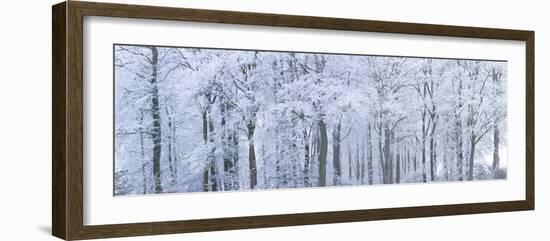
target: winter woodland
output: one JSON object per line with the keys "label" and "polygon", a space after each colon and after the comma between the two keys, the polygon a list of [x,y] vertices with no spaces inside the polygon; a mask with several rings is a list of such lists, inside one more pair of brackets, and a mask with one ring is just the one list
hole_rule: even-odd
{"label": "winter woodland", "polygon": [[136,195],[160,193],[203,192],[313,187],[485,180],[506,178],[506,139],[507,133],[506,120],[507,80],[506,61],[492,61],[286,52],[114,45],[115,99],[114,195]]}

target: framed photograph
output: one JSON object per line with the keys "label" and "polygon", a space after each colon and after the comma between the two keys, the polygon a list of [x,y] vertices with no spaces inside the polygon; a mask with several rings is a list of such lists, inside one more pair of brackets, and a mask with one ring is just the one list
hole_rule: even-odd
{"label": "framed photograph", "polygon": [[534,210],[534,32],[530,31],[238,12],[68,1],[53,6],[53,136],[52,225],[53,235],[68,240],[179,233],[436,216],[528,210]]}

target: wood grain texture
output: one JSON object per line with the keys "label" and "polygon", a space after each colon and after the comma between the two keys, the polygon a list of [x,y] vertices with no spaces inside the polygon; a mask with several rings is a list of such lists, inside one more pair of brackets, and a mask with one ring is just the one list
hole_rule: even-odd
{"label": "wood grain texture", "polygon": [[66,126],[65,117],[66,103],[65,99],[66,87],[65,83],[66,77],[65,67],[66,65],[66,23],[65,19],[66,3],[60,3],[52,7],[52,234],[57,237],[64,238],[66,237],[66,168],[65,164],[66,162],[65,155],[66,147],[65,143]]}
{"label": "wood grain texture", "polygon": [[67,100],[66,121],[66,139],[67,143],[66,156],[67,160],[66,164],[67,172],[67,231],[68,239],[77,239],[81,230],[83,229],[83,23],[83,16],[79,7],[75,2],[69,1],[67,7],[67,82],[67,89],[66,96]]}
{"label": "wood grain texture", "polygon": [[[53,92],[52,175],[52,231],[55,236],[68,240],[179,233],[237,229],[348,222],[420,217],[529,210],[534,209],[534,32],[530,31],[392,22],[300,16],[188,9],[131,5],[85,2],[70,1],[53,6],[52,77]],[[83,226],[83,51],[83,16],[100,16],[219,23],[357,31],[493,39],[526,41],[526,48],[526,191],[525,200],[483,203],[361,210],[291,214],[162,222],[89,226]]]}
{"label": "wood grain texture", "polygon": [[530,32],[525,40],[526,42],[526,117],[526,160],[526,202],[529,202],[530,209],[534,210],[535,206],[535,132],[535,82],[534,78],[535,68],[535,32]]}
{"label": "wood grain texture", "polygon": [[209,10],[176,8],[153,6],[115,4],[88,2],[73,2],[72,3],[82,9],[82,14],[89,16],[101,16],[169,20],[203,22],[268,26],[291,27],[323,29],[390,33],[441,36],[481,38],[516,40],[525,40],[529,35],[531,31],[488,28],[426,24],[381,21],[305,16],[274,14],[244,12]]}
{"label": "wood grain texture", "polygon": [[363,210],[356,210],[332,212],[303,213],[297,214],[275,215],[243,217],[196,220],[127,224],[106,225],[92,226],[85,226],[78,238],[99,238],[133,236],[197,232],[226,230],[259,228],[304,225],[351,222],[396,219],[426,217],[469,214],[527,210],[531,208],[525,201],[512,201],[510,202],[502,202],[471,204],[449,205],[398,208]]}

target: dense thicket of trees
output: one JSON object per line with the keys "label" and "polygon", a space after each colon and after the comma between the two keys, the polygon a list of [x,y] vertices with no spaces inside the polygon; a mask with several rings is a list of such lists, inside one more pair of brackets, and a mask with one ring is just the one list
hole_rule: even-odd
{"label": "dense thicket of trees", "polygon": [[248,51],[116,45],[115,52],[115,189],[116,195],[176,192],[196,192],[348,185],[357,185],[498,179],[506,177],[506,85],[506,62],[466,60],[319,54],[261,51]]}

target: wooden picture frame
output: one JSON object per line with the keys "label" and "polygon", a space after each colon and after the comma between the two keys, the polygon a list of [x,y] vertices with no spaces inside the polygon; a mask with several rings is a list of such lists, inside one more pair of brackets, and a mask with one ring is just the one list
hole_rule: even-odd
{"label": "wooden picture frame", "polygon": [[[528,210],[534,210],[534,92],[534,32],[530,31],[452,26],[316,17],[175,8],[87,2],[67,1],[53,6],[52,27],[52,63],[52,101],[53,107],[52,118],[52,232],[54,236],[69,240],[164,234],[288,226],[423,217]],[[405,34],[443,36],[503,40],[525,41],[526,81],[526,118],[525,196],[523,200],[482,203],[390,208],[274,215],[159,222],[88,226],[83,224],[83,87],[83,16],[98,16],[217,23],[306,28]]]}

